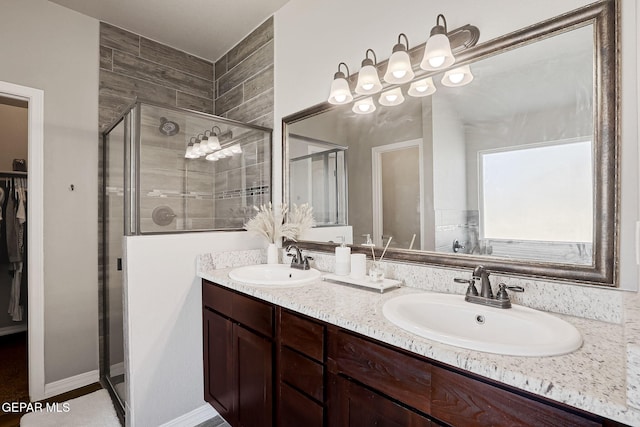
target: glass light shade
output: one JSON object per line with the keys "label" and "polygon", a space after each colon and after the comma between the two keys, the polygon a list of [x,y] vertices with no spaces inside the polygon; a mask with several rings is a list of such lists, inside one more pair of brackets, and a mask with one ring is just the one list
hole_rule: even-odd
{"label": "glass light shade", "polygon": [[395,106],[403,103],[405,99],[400,88],[399,87],[384,92],[380,95],[379,102],[381,105],[388,106]]}
{"label": "glass light shade", "polygon": [[227,155],[222,152],[224,151],[218,151],[213,154],[216,154],[219,159],[222,159],[227,157]]}
{"label": "glass light shade", "polygon": [[448,67],[454,64],[455,59],[451,50],[449,39],[445,34],[435,34],[428,39],[426,45],[424,55],[420,65],[423,70],[431,71]]}
{"label": "glass light shade", "polygon": [[456,87],[463,86],[469,83],[473,80],[474,76],[471,72],[469,65],[464,66],[460,67],[447,71],[443,77],[441,81],[443,85],[450,87]]}
{"label": "glass light shade", "polygon": [[199,141],[198,141],[193,144],[193,154],[198,156],[198,157],[204,154],[201,148],[201,145]]}
{"label": "glass light shade", "polygon": [[239,144],[236,144],[232,146],[231,145],[230,149],[233,154],[238,154],[242,153],[242,150]]}
{"label": "glass light shade", "polygon": [[190,159],[199,158],[199,155],[195,154],[193,150],[193,145],[191,144],[190,143],[187,147],[185,155],[185,159],[186,158]]}
{"label": "glass light shade", "polygon": [[346,104],[352,101],[353,99],[347,80],[343,77],[334,78],[334,79],[331,85],[331,89],[329,97],[328,102],[335,105],[339,105]]}
{"label": "glass light shade", "polygon": [[384,76],[385,81],[392,84],[400,84],[405,83],[413,79],[415,75],[413,71],[408,53],[404,50],[398,50],[392,54],[389,60],[386,72]]}
{"label": "glass light shade", "polygon": [[228,157],[230,157],[234,154],[230,148],[229,146],[221,151],[221,153]]}
{"label": "glass light shade", "polygon": [[205,154],[209,154],[213,152],[215,150],[214,149],[210,147],[209,143],[208,138],[209,137],[205,136],[201,139],[200,144],[200,150]]}
{"label": "glass light shade", "polygon": [[219,157],[217,153],[211,153],[206,156],[205,159],[209,161],[215,161],[219,160]]}
{"label": "glass light shade", "polygon": [[431,77],[428,78],[412,82],[408,91],[408,95],[415,97],[422,97],[430,95],[436,92],[435,86]]}
{"label": "glass light shade", "polygon": [[373,112],[377,109],[371,97],[369,97],[358,101],[352,106],[352,111],[358,114],[368,114]]}
{"label": "glass light shade", "polygon": [[211,151],[219,150],[221,148],[218,136],[214,134],[213,134],[208,137],[208,146]]}
{"label": "glass light shade", "polygon": [[382,85],[378,76],[377,69],[372,65],[367,65],[362,67],[358,74],[357,84],[355,91],[357,94],[364,95],[374,94],[379,92],[382,88]]}

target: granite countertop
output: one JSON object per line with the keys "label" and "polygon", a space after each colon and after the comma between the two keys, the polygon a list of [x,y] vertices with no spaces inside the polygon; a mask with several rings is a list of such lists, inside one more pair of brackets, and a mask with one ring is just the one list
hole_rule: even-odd
{"label": "granite countertop", "polygon": [[197,271],[200,277],[257,298],[432,359],[436,360],[598,415],[631,425],[640,425],[640,412],[627,405],[627,342],[629,338],[623,325],[563,315],[555,315],[575,326],[582,333],[584,342],[580,349],[568,355],[549,357],[525,357],[505,356],[463,349],[423,338],[405,331],[388,321],[382,314],[382,306],[386,301],[399,295],[428,292],[422,289],[403,287],[384,294],[320,280],[302,286],[282,288],[257,287],[236,282],[227,276],[231,268],[215,269],[210,264],[200,263]]}

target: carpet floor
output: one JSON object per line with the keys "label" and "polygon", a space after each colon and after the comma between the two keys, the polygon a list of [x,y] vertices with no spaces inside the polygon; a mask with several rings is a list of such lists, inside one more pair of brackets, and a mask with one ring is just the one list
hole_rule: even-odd
{"label": "carpet floor", "polygon": [[20,421],[20,427],[120,427],[120,423],[108,392],[103,389],[89,394],[54,405],[47,406],[41,411],[30,412],[23,416]]}
{"label": "carpet floor", "polygon": [[23,332],[0,337],[0,380],[0,403],[7,402],[29,402],[28,383],[28,368],[27,345],[27,332]]}

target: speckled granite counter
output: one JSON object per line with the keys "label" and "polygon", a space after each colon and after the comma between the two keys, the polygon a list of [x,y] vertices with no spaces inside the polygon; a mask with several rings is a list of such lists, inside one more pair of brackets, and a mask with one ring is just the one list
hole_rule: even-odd
{"label": "speckled granite counter", "polygon": [[[638,315],[633,326],[639,327],[631,332],[625,324],[610,323],[563,315],[558,316],[576,326],[583,334],[584,344],[580,349],[568,355],[542,358],[504,356],[468,350],[439,343],[406,332],[388,321],[382,314],[382,306],[389,299],[399,295],[426,292],[422,289],[406,287],[383,294],[336,284],[319,280],[303,286],[275,289],[247,285],[231,280],[228,276],[229,268],[216,269],[210,257],[204,256],[198,262],[198,276],[238,291],[421,355],[611,419],[640,427],[640,412],[629,405],[630,399],[637,398],[640,376],[636,376],[637,383],[627,378],[627,363],[639,362],[635,372],[640,372],[640,348],[637,344],[640,333],[640,310],[633,311]],[[627,344],[631,341],[639,350],[627,355]],[[259,259],[245,259],[243,264],[260,263]],[[216,262],[217,267],[228,267],[230,263]]]}

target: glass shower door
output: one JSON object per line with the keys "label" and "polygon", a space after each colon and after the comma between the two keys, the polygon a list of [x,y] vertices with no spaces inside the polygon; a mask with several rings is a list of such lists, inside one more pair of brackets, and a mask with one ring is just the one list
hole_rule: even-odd
{"label": "glass shower door", "polygon": [[124,119],[118,123],[104,139],[104,162],[103,233],[103,258],[103,323],[103,368],[102,377],[110,391],[119,402],[123,412],[127,400],[125,371],[124,367],[123,288],[123,243],[125,232],[125,147],[129,146],[129,133],[127,128],[130,124],[130,116],[126,115]]}

